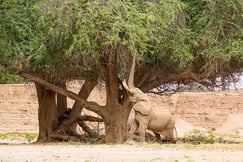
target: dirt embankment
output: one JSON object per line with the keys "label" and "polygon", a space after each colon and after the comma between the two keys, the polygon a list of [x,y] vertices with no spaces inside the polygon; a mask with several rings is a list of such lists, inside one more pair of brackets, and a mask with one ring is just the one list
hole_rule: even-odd
{"label": "dirt embankment", "polygon": [[[150,94],[151,99],[153,106],[167,107],[179,120],[178,124],[185,125],[187,124],[187,127],[196,126],[205,128],[209,130],[214,129],[221,129],[227,127],[232,127],[238,124],[238,126],[232,131],[237,131],[238,127],[242,128],[243,122],[243,118],[239,117],[235,120],[234,114],[240,115],[243,114],[243,90],[239,91],[211,92],[190,92],[178,93],[171,96],[159,96],[154,94]],[[34,84],[18,84],[16,85],[0,85],[0,133],[17,131],[22,132],[38,132],[38,114],[37,116],[38,106]],[[104,104],[105,100],[104,89],[100,88],[96,88],[92,93],[89,99],[97,102],[100,104]],[[75,92],[79,91],[81,84],[70,84],[69,89]],[[72,108],[73,101],[68,99],[68,106]],[[224,124],[229,116],[232,118],[227,120],[228,124]],[[240,122],[242,125],[239,125]]]}

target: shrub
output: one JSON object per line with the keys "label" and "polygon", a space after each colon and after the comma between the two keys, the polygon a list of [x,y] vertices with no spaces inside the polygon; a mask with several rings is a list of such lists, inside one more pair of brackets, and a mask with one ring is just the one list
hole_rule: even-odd
{"label": "shrub", "polygon": [[222,137],[218,137],[211,132],[209,131],[203,132],[198,130],[194,130],[192,133],[192,135],[188,135],[180,138],[180,140],[184,143],[188,143],[199,144],[203,143],[204,144],[223,143],[236,143],[233,141],[227,140]]}
{"label": "shrub", "polygon": [[9,73],[4,73],[0,74],[0,84],[10,84],[19,83],[23,82],[23,79],[15,75],[13,75]]}

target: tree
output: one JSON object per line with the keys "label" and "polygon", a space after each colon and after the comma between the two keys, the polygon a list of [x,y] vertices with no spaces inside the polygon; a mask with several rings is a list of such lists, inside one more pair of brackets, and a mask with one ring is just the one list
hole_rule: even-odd
{"label": "tree", "polygon": [[[242,71],[243,64],[242,35],[243,22],[242,15],[242,1],[238,0],[227,2],[219,0],[213,2],[200,0],[194,1],[189,0],[181,1],[167,0],[158,2],[154,1],[86,1],[79,0],[59,1],[47,1],[43,0],[32,4],[38,16],[32,15],[36,21],[33,25],[30,20],[28,27],[37,35],[24,37],[18,41],[7,32],[6,36],[22,47],[22,42],[27,42],[27,50],[15,48],[0,53],[10,63],[17,62],[19,66],[9,66],[1,59],[2,66],[6,69],[17,69],[19,75],[38,84],[36,88],[42,87],[40,92],[46,93],[42,99],[38,96],[40,106],[44,105],[47,110],[53,111],[53,117],[49,116],[47,120],[51,120],[53,124],[58,117],[56,102],[53,98],[53,91],[72,98],[77,102],[71,113],[72,119],[75,112],[81,112],[82,107],[95,112],[104,120],[106,134],[104,142],[124,142],[127,134],[126,122],[132,106],[124,89],[121,84],[122,79],[127,78],[132,55],[139,55],[140,60],[135,73],[135,86],[140,88],[143,92],[148,92],[157,88],[156,92],[163,91],[170,84],[176,85],[197,83],[209,87],[220,86],[234,80],[236,74]],[[78,95],[66,90],[64,86],[57,84],[67,80],[77,79],[78,78],[85,78],[85,84],[90,84],[87,94],[81,98],[82,92]],[[105,106],[101,106],[93,102],[88,102],[86,98],[98,81],[105,83],[107,100]],[[48,126],[51,130],[45,137],[50,140],[53,133],[61,133]],[[15,61],[19,51],[24,53],[23,59]],[[32,49],[28,44],[36,42]],[[11,52],[17,55],[11,58]],[[225,82],[219,81],[220,76]],[[9,31],[5,27],[2,31]],[[13,28],[15,24],[10,23]],[[63,111],[61,107],[59,112]],[[44,87],[48,87],[48,91]]]}

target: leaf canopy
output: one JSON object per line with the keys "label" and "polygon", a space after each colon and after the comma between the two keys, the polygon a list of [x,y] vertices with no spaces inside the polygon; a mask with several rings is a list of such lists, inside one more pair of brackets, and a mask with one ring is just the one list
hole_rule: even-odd
{"label": "leaf canopy", "polygon": [[231,0],[227,1],[221,0],[212,1],[198,0],[169,0],[157,1],[139,0],[133,1],[125,0],[121,1],[117,0],[108,0],[104,1],[96,0],[73,0],[53,1],[45,0],[17,1],[11,0],[0,3],[1,13],[0,18],[1,22],[0,29],[1,34],[0,49],[1,63],[3,67],[6,62],[11,65],[29,72],[34,73],[46,78],[53,78],[65,80],[70,79],[76,79],[81,77],[88,78],[98,77],[104,79],[105,66],[103,62],[104,55],[112,55],[117,58],[116,65],[119,76],[125,76],[127,72],[130,55],[137,54],[142,58],[141,65],[139,66],[140,72],[146,73],[143,79],[147,79],[147,83],[153,80],[173,74],[179,74],[189,70],[190,67],[193,63],[193,72],[198,73],[208,73],[207,77],[212,80],[218,77],[218,75],[224,74],[225,76],[242,71],[243,63],[243,4],[242,0]]}

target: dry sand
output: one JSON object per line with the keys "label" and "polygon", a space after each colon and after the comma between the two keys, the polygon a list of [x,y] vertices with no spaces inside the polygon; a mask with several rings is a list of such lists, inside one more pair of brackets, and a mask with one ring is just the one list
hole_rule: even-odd
{"label": "dry sand", "polygon": [[[243,144],[224,144],[202,145],[196,145],[182,144],[170,145],[148,144],[139,144],[107,145],[84,145],[78,144],[74,145],[66,144],[50,144],[46,145],[32,144],[18,144],[22,141],[16,141],[2,140],[0,143],[17,143],[13,145],[5,144],[0,145],[0,161],[5,162],[39,162],[46,161],[50,162],[53,161],[63,162],[61,161],[70,162],[157,162],[161,161],[170,162],[221,162],[243,162]],[[223,125],[214,132],[224,134],[230,134],[243,136],[242,132],[243,128],[243,114],[231,114]],[[177,127],[179,136],[182,136],[189,133],[195,129],[205,131],[205,128],[196,127],[182,119],[177,119],[176,126]]]}
{"label": "dry sand", "polygon": [[230,114],[225,122],[226,123],[223,123],[220,127],[216,129],[215,133],[219,134],[223,134],[236,135],[243,136],[243,114],[239,113],[240,114]]}
{"label": "dry sand", "polygon": [[79,145],[55,145],[0,145],[0,161],[7,162],[27,162],[49,161],[81,162],[160,162],[158,161],[173,162],[177,161],[180,162],[224,162],[243,162],[243,147],[239,148],[239,145],[197,145],[197,147],[190,145],[174,145],[166,146],[146,144],[144,145]]}

